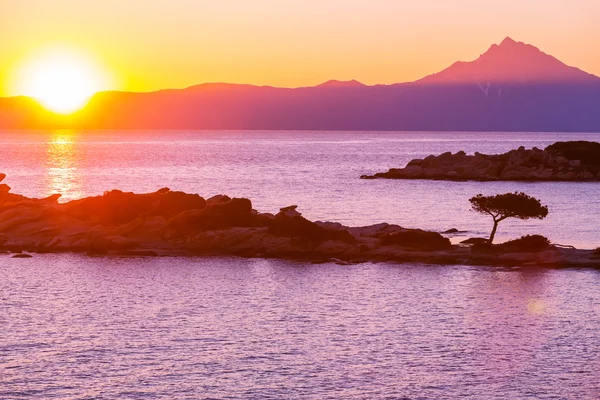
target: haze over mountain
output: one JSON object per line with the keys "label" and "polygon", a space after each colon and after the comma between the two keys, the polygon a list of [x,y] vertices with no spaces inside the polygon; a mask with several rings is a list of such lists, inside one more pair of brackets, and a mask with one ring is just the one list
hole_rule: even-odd
{"label": "haze over mountain", "polygon": [[82,111],[71,117],[51,117],[30,100],[22,98],[0,99],[0,128],[42,128],[62,126],[81,128],[120,129],[235,129],[320,130],[410,130],[467,131],[600,131],[600,78],[563,63],[533,46],[507,38],[498,45],[493,45],[474,62],[458,62],[440,72],[411,83],[368,86],[356,81],[344,82],[332,80],[317,86],[292,89],[261,86],[212,83],[193,86],[186,89],[173,89],[147,93],[105,92],[96,94]]}

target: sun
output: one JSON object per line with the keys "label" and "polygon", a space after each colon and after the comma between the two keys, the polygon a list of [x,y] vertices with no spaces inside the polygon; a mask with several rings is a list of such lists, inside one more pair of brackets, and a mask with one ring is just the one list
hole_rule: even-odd
{"label": "sun", "polygon": [[70,114],[84,107],[92,95],[97,92],[106,89],[107,83],[106,74],[88,57],[83,54],[71,50],[57,49],[34,56],[25,62],[19,69],[19,90],[20,94],[34,98],[42,104],[48,110],[61,114]]}

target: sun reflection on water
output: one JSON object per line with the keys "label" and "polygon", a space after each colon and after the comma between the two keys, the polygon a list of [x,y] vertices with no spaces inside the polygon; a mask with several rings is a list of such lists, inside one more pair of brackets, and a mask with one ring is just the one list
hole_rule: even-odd
{"label": "sun reflection on water", "polygon": [[83,196],[83,191],[82,178],[78,170],[79,159],[77,138],[77,134],[72,131],[57,131],[52,134],[47,143],[47,155],[46,159],[47,175],[46,191],[47,195],[58,193],[62,195],[61,201],[79,198]]}

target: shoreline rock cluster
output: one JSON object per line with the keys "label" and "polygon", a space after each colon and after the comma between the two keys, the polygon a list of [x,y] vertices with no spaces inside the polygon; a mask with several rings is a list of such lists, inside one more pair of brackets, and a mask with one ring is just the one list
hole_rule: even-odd
{"label": "shoreline rock cluster", "polygon": [[486,155],[477,152],[473,155],[468,155],[463,151],[453,154],[449,152],[437,156],[431,155],[423,159],[414,159],[407,164],[405,168],[392,168],[387,172],[361,176],[361,179],[374,179],[378,178],[393,179],[422,179],[463,181],[467,180],[486,181],[600,181],[600,142],[572,141],[555,143],[542,150],[537,148],[529,149],[521,148],[502,154]]}
{"label": "shoreline rock cluster", "polygon": [[284,207],[276,214],[260,213],[253,209],[250,199],[220,195],[205,199],[198,195],[175,191],[164,188],[152,193],[138,194],[113,190],[103,194],[63,203],[58,202],[60,194],[38,199],[10,193],[10,187],[0,183],[0,251],[19,257],[28,257],[27,253],[76,252],[95,255],[146,256],[230,256],[276,258],[321,262],[355,263],[384,261],[441,264],[508,265],[535,265],[555,267],[574,266],[600,267],[600,257],[590,250],[561,249],[550,247],[533,252],[500,251],[498,247],[475,251],[469,246],[451,245],[450,240],[438,233],[417,229],[410,229],[385,223],[361,227],[350,227],[330,222],[313,222],[303,217],[294,206]]}

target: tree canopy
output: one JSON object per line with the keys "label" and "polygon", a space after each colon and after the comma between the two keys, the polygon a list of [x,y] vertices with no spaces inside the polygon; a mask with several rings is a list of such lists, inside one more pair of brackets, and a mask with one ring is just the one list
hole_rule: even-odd
{"label": "tree canopy", "polygon": [[473,210],[483,214],[488,214],[493,217],[494,224],[492,232],[489,241],[491,244],[495,235],[498,223],[508,218],[516,218],[525,220],[534,218],[539,219],[545,218],[548,214],[548,208],[542,205],[540,200],[521,192],[516,192],[512,193],[508,193],[491,196],[485,196],[480,194],[470,199]]}

